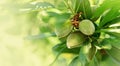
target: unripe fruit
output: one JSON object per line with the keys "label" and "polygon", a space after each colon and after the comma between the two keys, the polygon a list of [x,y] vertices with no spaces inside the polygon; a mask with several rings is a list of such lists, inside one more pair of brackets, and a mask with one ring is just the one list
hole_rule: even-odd
{"label": "unripe fruit", "polygon": [[60,38],[64,38],[65,37],[72,31],[73,27],[70,21],[66,21],[68,22],[65,22],[59,25],[61,26],[58,26],[58,24],[55,28],[55,32],[58,37]]}
{"label": "unripe fruit", "polygon": [[93,23],[92,22],[92,21],[85,19],[87,20],[82,20],[79,25],[79,29],[83,34],[88,35],[92,35],[95,31],[95,27]]}
{"label": "unripe fruit", "polygon": [[85,40],[85,35],[84,35],[79,31],[75,32],[74,32],[70,34],[67,38],[67,47],[70,48],[80,47]]}

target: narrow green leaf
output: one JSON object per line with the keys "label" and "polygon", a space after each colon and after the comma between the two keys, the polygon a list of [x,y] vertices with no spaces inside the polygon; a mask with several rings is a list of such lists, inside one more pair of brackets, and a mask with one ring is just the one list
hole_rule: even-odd
{"label": "narrow green leaf", "polygon": [[52,50],[56,52],[59,52],[61,49],[66,47],[65,44],[65,42],[61,42],[63,43],[60,43],[52,47]]}
{"label": "narrow green leaf", "polygon": [[120,38],[120,33],[114,32],[104,32],[110,35],[111,36],[118,38]]}
{"label": "narrow green leaf", "polygon": [[102,29],[97,32],[99,32],[110,33],[108,32],[113,33],[111,32],[116,33],[120,33],[120,29],[118,28],[110,28],[106,29]]}
{"label": "narrow green leaf", "polygon": [[[117,17],[114,19],[110,21],[105,24],[105,27],[109,27],[110,25],[115,24],[120,22],[120,16],[118,17]],[[119,13],[119,15],[120,15],[120,14]]]}
{"label": "narrow green leaf", "polygon": [[[113,46],[112,49],[107,51],[108,55],[110,55],[110,57],[111,57],[114,59],[118,62],[120,63],[120,48],[119,49]],[[120,47],[120,46],[119,46]]]}
{"label": "narrow green leaf", "polygon": [[120,8],[119,4],[120,2],[119,0],[104,0],[104,1],[96,10],[91,19],[93,20],[93,21],[98,19],[106,10],[113,8]]}
{"label": "narrow green leaf", "polygon": [[102,5],[101,3],[101,6],[97,8],[95,12],[94,11],[93,15],[91,19],[94,21],[98,19],[104,12],[105,11],[109,8],[107,3],[106,2],[106,6],[104,2]]}
{"label": "narrow green leaf", "polygon": [[88,59],[90,60],[94,60],[93,59],[95,55],[97,50],[95,46],[92,45],[92,46],[89,51],[88,55]]}
{"label": "narrow green leaf", "polygon": [[73,15],[74,13],[73,7],[70,7],[74,5],[73,2],[74,1],[67,0],[63,0],[65,5],[66,5],[66,7],[70,10]]}
{"label": "narrow green leaf", "polygon": [[98,64],[99,66],[100,64],[100,63],[102,60],[102,56],[100,51],[97,51],[96,56],[95,54],[96,61]]}
{"label": "narrow green leaf", "polygon": [[89,51],[91,47],[91,43],[87,43],[89,42],[85,43],[87,45],[82,46],[80,50],[79,57],[80,63],[81,61],[81,66],[85,66],[88,62],[89,61],[90,61],[89,57],[88,56]]}
{"label": "narrow green leaf", "polygon": [[88,65],[85,66],[100,66],[99,62],[98,64],[98,60],[95,56],[88,64]]}
{"label": "narrow green leaf", "polygon": [[75,0],[75,5],[74,9],[75,13],[83,12],[82,13],[84,14],[82,16],[87,19],[91,18],[92,14],[91,8],[89,0]]}
{"label": "narrow green leaf", "polygon": [[59,44],[58,44],[53,47],[52,50],[56,52],[60,52],[62,48],[66,48],[61,52],[64,53],[69,53],[78,54],[80,49],[80,47],[71,49],[68,49],[65,43],[66,42]]}
{"label": "narrow green leaf", "polygon": [[49,66],[53,66],[53,65],[57,60],[65,48],[66,47],[62,48],[61,47],[60,52],[59,50],[55,59],[53,61]]}
{"label": "narrow green leaf", "polygon": [[104,27],[105,24],[108,23],[118,17],[120,14],[119,10],[120,8],[111,8],[104,16],[102,20],[99,25],[100,27]]}

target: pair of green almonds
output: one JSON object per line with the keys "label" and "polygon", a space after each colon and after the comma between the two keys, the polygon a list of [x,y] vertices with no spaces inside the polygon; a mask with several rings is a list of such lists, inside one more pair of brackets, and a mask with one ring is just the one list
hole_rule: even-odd
{"label": "pair of green almonds", "polygon": [[76,31],[71,33],[67,38],[67,47],[70,48],[80,47],[80,45],[82,45],[85,40],[86,36],[87,34],[87,36],[92,35],[95,31],[95,27],[92,21],[91,21],[87,19],[83,20],[79,23],[79,30],[81,31]]}

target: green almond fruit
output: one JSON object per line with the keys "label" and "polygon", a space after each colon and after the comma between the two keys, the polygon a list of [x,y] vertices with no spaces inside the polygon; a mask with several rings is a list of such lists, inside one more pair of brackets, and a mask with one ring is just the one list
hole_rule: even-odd
{"label": "green almond fruit", "polygon": [[93,23],[92,22],[92,21],[85,19],[86,20],[82,20],[79,25],[79,29],[83,34],[88,35],[92,35],[95,31],[95,27]]}
{"label": "green almond fruit", "polygon": [[67,47],[69,48],[73,48],[80,47],[85,40],[85,35],[80,32],[81,31],[77,31],[72,33],[67,37]]}
{"label": "green almond fruit", "polygon": [[55,32],[58,37],[61,38],[65,37],[72,31],[73,27],[70,21],[69,20],[60,24],[55,27]]}

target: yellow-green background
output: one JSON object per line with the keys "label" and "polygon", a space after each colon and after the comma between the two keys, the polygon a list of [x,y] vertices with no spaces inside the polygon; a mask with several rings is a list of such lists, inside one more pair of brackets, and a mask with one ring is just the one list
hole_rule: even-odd
{"label": "yellow-green background", "polygon": [[[37,32],[39,32],[37,27],[34,22],[29,22],[28,18],[26,17],[29,15],[23,12],[19,12],[17,4],[22,4],[30,1],[28,0],[0,0],[0,66],[47,66],[53,61],[54,57],[52,53],[52,51],[51,49],[52,45],[53,44],[57,43],[53,41],[50,41],[52,44],[46,44],[45,43],[45,42],[48,43],[42,39],[40,42],[40,40],[36,41],[25,38],[29,36],[29,32],[30,33],[34,35],[38,35],[39,33]],[[52,37],[47,39],[48,41],[52,38]],[[51,46],[47,46],[49,45]]]}

